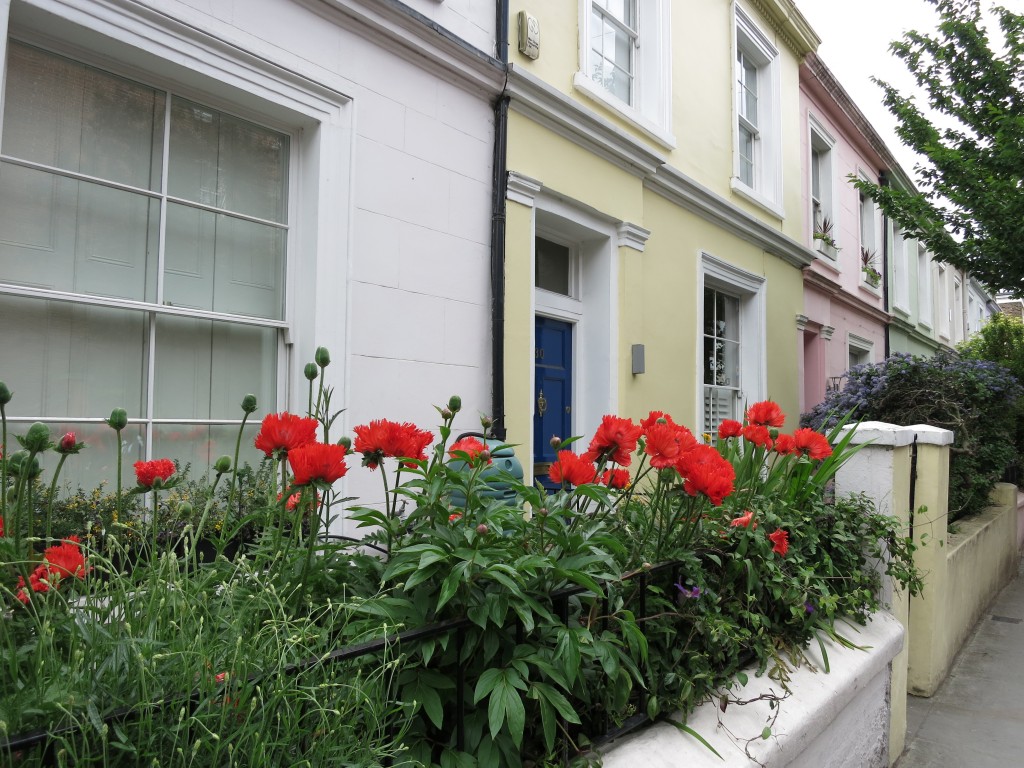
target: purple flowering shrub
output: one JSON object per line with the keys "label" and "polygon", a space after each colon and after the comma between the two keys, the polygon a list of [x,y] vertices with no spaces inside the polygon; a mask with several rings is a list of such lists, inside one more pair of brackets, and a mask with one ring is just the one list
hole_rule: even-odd
{"label": "purple flowering shrub", "polygon": [[876,420],[900,425],[927,424],[952,430],[955,435],[950,464],[949,522],[979,512],[987,506],[989,492],[1008,466],[1017,460],[1015,409],[1024,392],[1014,376],[1005,368],[990,361],[965,359],[951,353],[941,353],[927,359],[897,352],[881,363],[856,366],[848,372],[845,385],[841,390],[829,392],[824,400],[801,417],[802,424],[817,429],[828,428],[844,414],[851,413],[854,420]]}

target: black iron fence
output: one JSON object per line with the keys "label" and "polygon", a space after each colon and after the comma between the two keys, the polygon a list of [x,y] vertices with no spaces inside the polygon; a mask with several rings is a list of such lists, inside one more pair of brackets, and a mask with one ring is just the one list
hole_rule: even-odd
{"label": "black iron fence", "polygon": [[[42,765],[57,765],[55,751],[64,740],[98,725],[111,726],[130,723],[153,711],[179,711],[183,708],[192,716],[209,692],[196,688],[180,695],[114,709],[100,716],[100,723],[90,720],[89,724],[76,723],[18,734],[0,743],[0,756],[25,755],[29,750],[42,749],[41,761]],[[280,676],[295,676],[316,666],[336,664],[374,655],[382,656],[390,649],[396,647],[413,654],[421,643],[454,634],[456,659],[461,659],[467,630],[476,625],[466,618],[458,618],[400,632],[372,640],[339,648],[329,653],[286,666],[273,674]],[[641,618],[640,627],[644,629],[650,590],[655,579],[670,586],[679,580],[682,562],[673,561],[626,574],[617,583],[638,582],[633,593],[637,602],[634,613]],[[636,713],[617,724],[612,723],[607,713],[603,713],[596,733],[588,734],[592,746],[601,746],[652,721],[647,714],[648,692],[641,686],[636,694]],[[612,611],[608,591],[601,595],[596,595],[584,587],[574,586],[556,590],[549,594],[554,614],[567,628],[570,623],[570,601],[574,596],[602,601],[601,631],[608,629]],[[455,701],[454,724],[457,749],[464,752],[467,685],[464,664],[456,663],[453,671],[455,678]],[[516,634],[517,642],[524,642],[525,636],[522,621],[517,617],[505,627]],[[563,739],[559,749],[565,764],[573,757],[568,739]],[[261,681],[260,675],[252,675],[248,682],[253,685]],[[568,722],[559,720],[564,733],[568,732]]]}

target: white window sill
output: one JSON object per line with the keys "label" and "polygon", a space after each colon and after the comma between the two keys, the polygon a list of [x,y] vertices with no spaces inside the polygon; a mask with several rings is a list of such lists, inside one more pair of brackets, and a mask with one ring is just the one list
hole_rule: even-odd
{"label": "white window sill", "polygon": [[911,313],[909,308],[905,306],[896,304],[894,303],[893,307],[894,311],[905,318],[909,318]]}
{"label": "white window sill", "polygon": [[831,272],[837,275],[841,274],[841,269],[837,260],[820,250],[815,251],[818,257],[816,261],[820,265],[826,268]]}
{"label": "white window sill", "polygon": [[863,279],[860,284],[860,288],[876,296],[881,296],[881,282],[877,287],[868,282]]}
{"label": "white window sill", "polygon": [[785,219],[785,213],[783,208],[756,190],[748,186],[737,177],[733,176],[730,180],[731,189],[735,193],[753,203],[781,221]]}
{"label": "white window sill", "polygon": [[583,73],[578,71],[574,74],[573,87],[583,95],[588,98],[615,112],[630,123],[643,134],[665,149],[674,150],[677,146],[676,138],[666,126],[662,126],[614,96]]}

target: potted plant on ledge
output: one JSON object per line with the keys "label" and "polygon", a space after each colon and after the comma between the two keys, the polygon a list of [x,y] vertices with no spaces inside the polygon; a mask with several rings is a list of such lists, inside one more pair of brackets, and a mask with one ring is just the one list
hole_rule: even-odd
{"label": "potted plant on ledge", "polygon": [[868,249],[862,246],[860,250],[861,256],[861,269],[863,277],[863,281],[874,288],[878,288],[881,282],[881,274],[876,265],[876,251]]}

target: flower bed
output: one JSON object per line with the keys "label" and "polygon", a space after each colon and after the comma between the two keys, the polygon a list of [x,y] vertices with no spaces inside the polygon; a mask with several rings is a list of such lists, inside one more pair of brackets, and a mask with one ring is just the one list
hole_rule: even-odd
{"label": "flower bed", "polygon": [[[15,488],[5,505],[0,592],[7,605],[0,641],[9,663],[0,674],[0,739],[38,727],[57,732],[47,748],[77,765],[150,762],[219,766],[245,753],[248,765],[313,762],[472,765],[558,764],[624,723],[684,712],[734,686],[749,662],[784,689],[808,642],[834,634],[838,617],[861,620],[876,608],[877,573],[868,564],[884,541],[914,590],[916,583],[903,533],[859,499],[827,500],[825,489],[853,448],[808,429],[781,434],[784,416],[773,402],[752,404],[743,423],[726,421],[712,445],[659,411],[640,421],[608,415],[583,452],[563,442],[549,478],[561,488],[554,494],[493,466],[492,456],[509,451],[496,440],[451,434],[461,403],[456,396],[439,410],[438,433],[383,419],[354,427],[354,442],[328,438],[335,418],[322,374],[330,357],[318,355],[319,392],[310,416],[268,414],[254,445],[266,455],[263,479],[248,508],[236,507],[238,454],[217,461],[201,510],[173,543],[159,536],[168,498],[182,486],[173,462],[138,466],[134,492],[148,512],[135,520],[143,548],[133,569],[118,568],[125,522],[113,523],[104,535],[65,544],[82,554],[73,568],[32,557],[32,546],[49,526],[49,511],[32,504],[32,478],[40,453],[55,448],[39,424],[3,465],[3,483]],[[458,619],[458,632],[407,641],[388,658],[333,665],[299,663],[370,638]],[[384,489],[380,506],[347,506],[333,484],[351,470],[377,473]],[[253,532],[242,556],[201,562],[196,542],[210,538],[222,554],[241,529]],[[358,542],[324,537],[340,513],[367,530]],[[107,715],[124,707],[139,715],[112,725]],[[8,749],[8,756],[30,765],[41,757]],[[114,491],[119,513],[124,500],[119,477]],[[116,411],[108,423],[117,431],[124,423]],[[246,397],[246,417],[257,406]]]}

